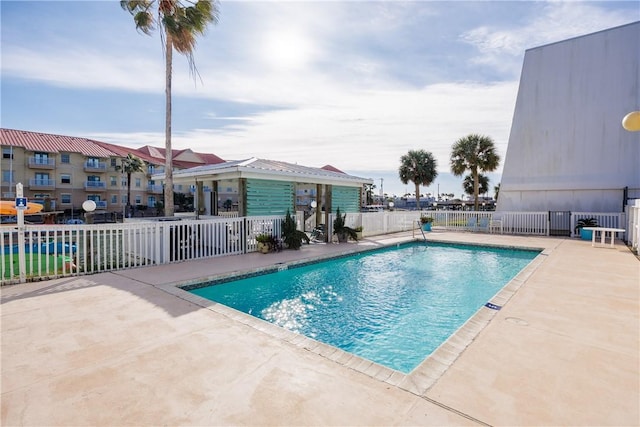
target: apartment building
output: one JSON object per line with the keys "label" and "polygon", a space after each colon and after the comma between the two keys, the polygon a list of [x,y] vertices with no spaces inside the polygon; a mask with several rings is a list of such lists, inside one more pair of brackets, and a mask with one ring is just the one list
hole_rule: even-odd
{"label": "apartment building", "polygon": [[[30,201],[41,202],[49,198],[53,211],[80,211],[82,203],[87,200],[96,201],[97,209],[107,212],[123,212],[127,204],[127,178],[121,167],[123,160],[130,152],[144,161],[144,171],[131,174],[131,205],[150,208],[163,201],[163,184],[150,179],[155,174],[161,173],[164,168],[166,151],[162,148],[147,146],[136,149],[84,138],[0,128],[0,143],[2,154],[0,161],[1,182],[0,189],[1,199],[15,199],[16,183],[23,183],[24,194]],[[223,163],[222,159],[210,153],[197,153],[188,149],[173,151],[173,166],[177,170],[201,165]],[[190,189],[175,185],[174,191],[178,193],[188,193]]]}

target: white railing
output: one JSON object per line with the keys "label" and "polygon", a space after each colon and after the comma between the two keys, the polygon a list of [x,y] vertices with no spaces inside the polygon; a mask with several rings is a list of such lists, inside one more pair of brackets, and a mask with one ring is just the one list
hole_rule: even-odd
{"label": "white railing", "polygon": [[[25,225],[23,231],[26,243],[22,249],[25,253],[26,264],[25,279],[33,280],[110,271],[144,266],[246,253],[257,250],[256,235],[263,233],[270,233],[280,237],[283,216],[264,217],[216,218],[202,220],[188,219],[160,221],[139,221],[113,224],[87,225]],[[20,281],[19,263],[18,226],[2,226],[0,230],[0,248],[1,284]]]}
{"label": "white railing", "polygon": [[[593,218],[597,221],[597,226],[611,228],[620,228],[618,229],[626,228],[625,219],[625,213],[605,213],[583,212],[571,212],[571,235],[574,237],[580,233],[575,233],[575,228],[579,220],[584,219]],[[624,241],[626,236],[621,236]]]}
{"label": "white railing", "polygon": [[107,167],[107,163],[103,162],[95,161],[86,161],[84,164],[84,169],[106,171]]}
{"label": "white railing", "polygon": [[225,218],[235,218],[239,217],[239,212],[237,211],[218,211],[218,215],[217,216]]}
{"label": "white railing", "polygon": [[635,253],[639,255],[640,249],[640,199],[634,201],[634,203],[627,206],[627,211],[628,221],[626,225],[627,234],[626,232],[627,240],[628,244]]}
{"label": "white railing", "polygon": [[[192,218],[168,218],[156,221],[138,221],[112,224],[86,225],[26,225],[22,230],[25,236],[26,279],[33,280],[108,271],[253,252],[257,250],[256,235],[267,233],[281,237],[283,216],[262,216],[258,217],[211,217],[199,220]],[[427,211],[369,212],[365,213],[347,213],[346,224],[353,228],[363,226],[363,237],[415,230],[421,215],[433,217],[432,230],[484,232],[499,232],[507,234],[549,235],[549,212]],[[583,217],[597,218],[599,225],[618,228],[626,227],[629,245],[637,252],[640,239],[640,203],[628,206],[628,215],[613,213],[574,213],[572,223]],[[3,225],[0,229],[0,265],[2,269],[1,279],[3,284],[21,281],[18,260],[18,227]],[[331,215],[327,230],[329,236],[333,238],[333,222],[336,215]],[[300,229],[303,217],[299,212],[296,217]]]}
{"label": "white railing", "polygon": [[29,157],[28,162],[30,167],[31,166],[36,166],[34,165],[40,166],[55,167],[55,159],[51,158],[44,157]]}
{"label": "white railing", "polygon": [[363,225],[363,237],[410,230],[416,227],[421,216],[433,217],[432,228],[437,230],[458,231],[502,232],[508,234],[549,235],[548,212],[505,212],[471,211],[395,211],[393,212],[382,212],[351,214],[347,215],[346,225],[351,226]]}
{"label": "white railing", "polygon": [[549,235],[549,216],[548,212],[497,212],[493,215],[494,220],[498,220],[502,222],[502,232],[506,234],[540,235]]}
{"label": "white railing", "polygon": [[106,182],[96,181],[85,181],[84,184],[84,188],[88,190],[98,190],[98,189],[102,190],[106,189]]}

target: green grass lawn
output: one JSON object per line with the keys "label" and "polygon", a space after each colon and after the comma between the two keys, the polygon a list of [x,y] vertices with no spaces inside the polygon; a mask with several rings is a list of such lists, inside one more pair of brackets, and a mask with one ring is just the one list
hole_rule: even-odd
{"label": "green grass lawn", "polygon": [[[33,262],[33,272],[37,275],[55,274],[56,272],[61,270],[66,257],[41,254],[26,254],[26,268],[27,276],[30,276],[31,269],[31,265]],[[8,254],[4,256],[4,262],[2,265],[2,279],[8,279],[19,276],[19,265],[18,254]],[[10,265],[13,265],[13,275],[11,275]],[[68,272],[68,267],[66,269]]]}

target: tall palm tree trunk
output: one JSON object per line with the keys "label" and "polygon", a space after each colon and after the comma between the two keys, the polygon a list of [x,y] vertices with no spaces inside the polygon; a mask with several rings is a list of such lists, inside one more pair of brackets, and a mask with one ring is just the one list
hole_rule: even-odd
{"label": "tall palm tree trunk", "polygon": [[127,215],[131,214],[131,205],[132,207],[131,200],[131,172],[128,172],[127,175]]}
{"label": "tall palm tree trunk", "polygon": [[173,45],[171,36],[168,31],[165,32],[166,42],[165,67],[166,65],[166,86],[165,90],[166,102],[165,131],[165,179],[164,210],[166,216],[174,216],[174,203],[173,180],[172,153],[172,143],[171,139],[172,129],[171,125],[172,121],[171,83],[172,81],[172,57]]}
{"label": "tall palm tree trunk", "polygon": [[478,201],[479,195],[479,184],[478,169],[474,168],[473,172],[474,188],[474,210],[477,211],[479,205]]}
{"label": "tall palm tree trunk", "polygon": [[420,203],[420,199],[419,184],[416,183],[415,185],[416,197],[416,208],[417,210],[421,210]]}

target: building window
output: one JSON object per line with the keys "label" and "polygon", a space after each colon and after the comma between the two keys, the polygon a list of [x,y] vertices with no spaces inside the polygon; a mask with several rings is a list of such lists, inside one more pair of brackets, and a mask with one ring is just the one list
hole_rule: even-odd
{"label": "building window", "polygon": [[111,165],[112,167],[116,167],[117,165],[117,159],[115,158],[111,158]]}
{"label": "building window", "polygon": [[110,186],[114,187],[117,186],[117,177],[115,176],[110,176]]}
{"label": "building window", "polygon": [[61,153],[60,156],[61,163],[69,164],[70,162],[70,154],[66,153]]}
{"label": "building window", "polygon": [[71,204],[71,194],[64,194],[64,193],[60,195],[61,204]]}
{"label": "building window", "polygon": [[2,158],[5,159],[13,159],[13,151],[12,147],[3,147],[2,150]]}
{"label": "building window", "polygon": [[71,175],[69,174],[61,174],[61,184],[71,184]]}
{"label": "building window", "polygon": [[124,195],[121,197],[122,203],[120,204],[125,205],[127,204],[127,195]]}
{"label": "building window", "polygon": [[48,153],[42,152],[35,152],[34,154],[34,158],[35,164],[44,165],[48,165],[49,163]]}
{"label": "building window", "polygon": [[147,203],[148,207],[155,207],[156,205],[156,200],[155,196],[148,196],[148,198]]}
{"label": "building window", "polygon": [[111,204],[117,204],[118,200],[118,196],[116,195],[112,195],[111,198]]}
{"label": "building window", "polygon": [[95,168],[99,168],[100,166],[99,158],[93,157],[89,157],[86,162],[86,165],[89,167]]}
{"label": "building window", "polygon": [[141,186],[141,180],[140,178],[136,178],[135,181],[135,186],[136,188],[140,188]]}
{"label": "building window", "polygon": [[135,203],[136,205],[140,205],[141,203],[141,197],[140,195],[136,195],[135,198]]}
{"label": "building window", "polygon": [[13,183],[14,181],[14,171],[10,171],[2,171],[2,182],[5,183]]}
{"label": "building window", "polygon": [[34,184],[40,186],[47,186],[51,185],[50,180],[49,173],[36,173],[35,175],[35,179]]}

